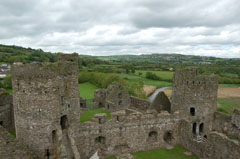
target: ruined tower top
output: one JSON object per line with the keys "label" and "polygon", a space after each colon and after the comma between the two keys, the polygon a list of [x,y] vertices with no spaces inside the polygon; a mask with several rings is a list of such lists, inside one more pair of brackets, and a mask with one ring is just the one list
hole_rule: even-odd
{"label": "ruined tower top", "polygon": [[57,56],[57,61],[61,62],[59,61],[64,62],[72,62],[77,63],[78,61],[78,54],[77,53],[71,54],[66,54],[58,53]]}
{"label": "ruined tower top", "polygon": [[78,55],[76,54],[58,54],[57,57],[57,62],[55,63],[37,63],[21,65],[13,65],[12,70],[12,75],[14,79],[24,80],[26,81],[30,81],[33,79],[46,79],[55,78],[59,76],[64,76],[72,74],[77,75],[78,73]]}
{"label": "ruined tower top", "polygon": [[172,100],[171,110],[174,112],[175,111],[180,111],[180,115],[181,114],[185,117],[193,116],[197,116],[201,118],[205,116],[209,116],[206,114],[213,114],[215,110],[216,112],[217,100],[218,80],[218,76],[206,76],[200,75],[198,70],[195,68],[190,68],[192,69],[177,70],[174,75],[173,89]]}

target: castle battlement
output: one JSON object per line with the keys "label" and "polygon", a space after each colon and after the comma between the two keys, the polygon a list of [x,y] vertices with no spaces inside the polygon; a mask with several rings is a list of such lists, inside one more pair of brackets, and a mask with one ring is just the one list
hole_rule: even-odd
{"label": "castle battlement", "polygon": [[51,79],[56,78],[59,76],[63,76],[72,74],[76,74],[78,73],[78,69],[74,63],[71,63],[65,64],[62,62],[59,62],[55,63],[37,63],[21,65],[14,65],[12,68],[12,75],[14,79],[17,79],[27,81],[34,79]]}
{"label": "castle battlement", "polygon": [[186,89],[188,88],[198,90],[205,89],[203,90],[210,89],[208,90],[215,89],[218,87],[218,77],[213,75],[209,76],[199,75],[199,73],[197,69],[186,69],[184,70],[177,70],[174,75],[174,87],[182,88]]}

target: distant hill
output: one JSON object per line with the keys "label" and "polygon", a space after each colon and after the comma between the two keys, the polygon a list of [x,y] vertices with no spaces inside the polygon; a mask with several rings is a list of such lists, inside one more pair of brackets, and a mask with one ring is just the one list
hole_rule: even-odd
{"label": "distant hill", "polygon": [[43,62],[54,62],[55,60],[55,54],[48,52],[44,52],[43,50],[39,49],[26,48],[18,46],[14,46],[2,45],[0,43],[0,62],[9,63],[18,62],[29,63],[34,61]]}
{"label": "distant hill", "polygon": [[[142,55],[127,55],[105,56],[97,56],[79,55],[80,63],[80,64],[87,65],[87,63],[98,64],[106,64],[109,62],[114,62],[118,63],[129,62],[141,63],[145,62],[150,63],[157,63],[180,64],[191,64],[196,65],[194,64],[201,65],[215,64],[222,65],[234,65],[239,66],[240,64],[240,58],[235,58],[231,59],[211,57],[187,55],[175,54],[144,54]],[[26,48],[18,46],[1,45],[0,43],[0,62],[3,63],[9,63],[18,62],[29,63],[34,61],[41,62],[54,62],[55,60],[56,55],[55,53],[47,52],[42,51],[44,50],[38,49]]]}
{"label": "distant hill", "polygon": [[141,55],[126,55],[106,56],[98,56],[97,58],[102,60],[111,61],[124,62],[122,61],[129,62],[141,62],[160,63],[165,63],[184,64],[200,64],[204,65],[211,64],[217,64],[236,65],[240,65],[240,58],[235,58],[231,59],[223,58],[210,57],[202,56],[184,55],[178,54],[145,54]]}

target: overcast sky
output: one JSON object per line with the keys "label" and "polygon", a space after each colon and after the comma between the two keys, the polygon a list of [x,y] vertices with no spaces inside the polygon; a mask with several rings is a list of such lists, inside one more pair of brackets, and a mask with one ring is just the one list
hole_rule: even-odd
{"label": "overcast sky", "polygon": [[162,53],[175,53],[222,57],[240,57],[240,0],[0,0],[0,43],[10,45],[16,45],[35,48],[40,48],[45,51],[60,52],[76,52],[80,54],[97,55],[141,54]]}

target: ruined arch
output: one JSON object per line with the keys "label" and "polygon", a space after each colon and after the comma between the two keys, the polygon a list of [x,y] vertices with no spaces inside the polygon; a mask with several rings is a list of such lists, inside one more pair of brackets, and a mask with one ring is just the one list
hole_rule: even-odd
{"label": "ruined arch", "polygon": [[173,134],[171,130],[170,131],[166,131],[164,134],[164,137],[163,138],[165,142],[170,144],[173,138]]}
{"label": "ruined arch", "polygon": [[157,131],[150,131],[148,134],[148,142],[156,142],[157,141],[157,137],[158,135]]}

